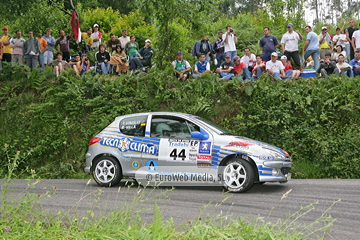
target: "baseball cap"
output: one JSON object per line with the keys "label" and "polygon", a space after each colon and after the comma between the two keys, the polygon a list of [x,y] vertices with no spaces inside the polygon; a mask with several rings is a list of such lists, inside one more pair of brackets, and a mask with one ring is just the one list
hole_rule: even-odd
{"label": "baseball cap", "polygon": [[283,59],[287,60],[287,58],[284,54],[282,57],[281,55],[281,60],[283,60]]}
{"label": "baseball cap", "polygon": [[82,52],[81,56],[87,56],[87,54],[83,53]]}
{"label": "baseball cap", "polygon": [[288,27],[293,27],[293,24],[292,23],[288,23],[287,26]]}
{"label": "baseball cap", "polygon": [[275,52],[274,52],[270,55],[273,56],[277,56],[279,55]]}
{"label": "baseball cap", "polygon": [[2,27],[2,30],[6,30],[4,29],[8,30],[8,28],[9,27],[6,26]]}
{"label": "baseball cap", "polygon": [[338,30],[342,30],[339,28],[340,27],[336,28],[336,32]]}
{"label": "baseball cap", "polygon": [[225,58],[230,58],[230,54],[226,54]]}
{"label": "baseball cap", "polygon": [[327,28],[328,27],[324,26],[323,25],[322,30],[327,30]]}
{"label": "baseball cap", "polygon": [[147,39],[146,38],[145,43],[147,42],[151,43],[151,40],[149,39]]}
{"label": "baseball cap", "polygon": [[234,59],[234,63],[236,61],[240,61],[240,57],[239,56],[235,56]]}
{"label": "baseball cap", "polygon": [[92,27],[96,28],[94,27],[99,27],[99,25],[98,24],[94,24],[95,25]]}
{"label": "baseball cap", "polygon": [[182,51],[178,51],[177,54],[182,54]]}

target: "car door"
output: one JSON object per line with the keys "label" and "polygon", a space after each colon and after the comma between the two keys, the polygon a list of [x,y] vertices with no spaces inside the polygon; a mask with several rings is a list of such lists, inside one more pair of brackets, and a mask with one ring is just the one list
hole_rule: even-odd
{"label": "car door", "polygon": [[134,174],[142,165],[141,163],[142,159],[142,153],[151,151],[144,142],[146,125],[148,114],[139,115],[131,116],[121,119],[119,123],[119,128],[120,132],[125,136],[120,139],[118,144],[121,155],[122,160],[121,164],[123,171],[130,175]]}
{"label": "car door", "polygon": [[[196,131],[200,131],[200,127],[187,119],[178,116],[162,115],[153,115],[148,119],[150,120],[149,133],[149,140],[156,141],[158,144],[158,155],[156,165],[157,163],[159,169],[166,166],[166,169],[170,169],[175,171],[184,166],[193,168],[204,167],[210,167],[211,162],[212,142],[213,142],[211,137],[208,139],[203,141],[198,139],[191,138],[191,132]],[[151,156],[143,154],[143,159],[149,164],[148,160],[155,159]]]}

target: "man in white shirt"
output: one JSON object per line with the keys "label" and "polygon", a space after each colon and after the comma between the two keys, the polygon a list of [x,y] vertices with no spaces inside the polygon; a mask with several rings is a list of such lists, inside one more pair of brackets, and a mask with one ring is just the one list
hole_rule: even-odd
{"label": "man in white shirt", "polygon": [[336,46],[341,45],[345,50],[347,40],[346,35],[341,33],[341,29],[340,28],[336,28],[336,33],[338,34],[334,36],[333,39],[334,46]]}
{"label": "man in white shirt", "polygon": [[354,77],[353,71],[352,70],[352,66],[345,62],[344,63],[345,59],[344,55],[340,54],[338,58],[338,62],[336,63],[336,67],[337,67],[334,71],[335,74],[340,76],[341,75],[347,76],[350,77]]}
{"label": "man in white shirt", "polygon": [[126,35],[128,35],[128,31],[127,29],[123,29],[122,32],[122,36],[120,37],[119,38],[121,45],[122,49],[126,49],[125,48],[126,43],[130,42],[130,37]]}
{"label": "man in white shirt", "polygon": [[236,48],[237,38],[235,32],[232,27],[230,25],[226,27],[226,33],[222,35],[222,39],[224,40],[224,45],[225,55],[229,54],[231,59],[234,59],[235,56],[237,56]]}
{"label": "man in white shirt", "polygon": [[91,49],[93,49],[98,50],[101,43],[102,33],[98,31],[99,27],[99,25],[98,24],[94,24],[93,29],[94,29],[92,34],[91,35],[91,36],[93,40],[93,44],[92,42]]}
{"label": "man in white shirt", "polygon": [[297,31],[299,30],[293,31],[293,26],[292,22],[287,24],[288,31],[282,37],[281,41],[282,51],[290,62],[291,58],[293,59],[297,67],[300,68],[300,63],[301,65],[298,49],[298,41],[301,41],[303,38],[299,31]]}
{"label": "man in white shirt", "polygon": [[352,38],[352,45],[354,52],[359,51],[360,49],[360,30],[357,30],[353,33]]}
{"label": "man in white shirt", "polygon": [[246,54],[241,58],[240,62],[246,63],[245,64],[247,68],[248,66],[249,71],[251,72],[256,61],[256,56],[252,53],[251,52],[250,48],[246,47],[244,50],[244,54]]}
{"label": "man in white shirt", "polygon": [[277,79],[281,80],[282,78],[286,78],[286,76],[284,70],[285,68],[281,61],[277,60],[278,58],[278,54],[275,52],[274,51],[271,55],[271,60],[266,62],[266,71],[272,76],[276,79]]}

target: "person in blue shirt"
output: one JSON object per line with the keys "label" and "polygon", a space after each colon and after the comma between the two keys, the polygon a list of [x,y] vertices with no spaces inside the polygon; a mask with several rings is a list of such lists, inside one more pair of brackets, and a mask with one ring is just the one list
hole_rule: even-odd
{"label": "person in blue shirt", "polygon": [[316,71],[319,69],[320,65],[319,56],[320,56],[320,52],[318,35],[311,30],[313,29],[309,26],[306,26],[305,29],[307,36],[304,48],[303,50],[304,54],[304,58],[305,60],[308,59],[309,56],[311,56],[314,62],[314,67]]}
{"label": "person in blue shirt", "polygon": [[349,64],[352,68],[354,75],[355,76],[359,76],[360,74],[360,51],[355,51],[355,58],[351,60]]}
{"label": "person in blue shirt", "polygon": [[210,73],[210,66],[209,62],[205,60],[206,58],[205,54],[203,52],[200,56],[199,61],[195,64],[195,68],[194,72],[193,77],[194,78],[201,76],[204,73]]}
{"label": "person in blue shirt", "polygon": [[277,52],[278,42],[277,38],[275,36],[271,35],[270,34],[270,29],[267,27],[266,26],[263,30],[265,36],[261,38],[260,42],[259,43],[260,50],[262,51],[262,57],[263,61],[268,61],[272,58],[270,57],[272,53],[273,52]]}

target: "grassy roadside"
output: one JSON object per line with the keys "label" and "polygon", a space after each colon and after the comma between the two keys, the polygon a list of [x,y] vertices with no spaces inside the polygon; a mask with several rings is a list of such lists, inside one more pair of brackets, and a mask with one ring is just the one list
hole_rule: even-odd
{"label": "grassy roadside", "polygon": [[[336,202],[332,205],[319,217],[309,224],[303,224],[302,219],[316,207],[316,203],[301,208],[296,212],[291,214],[284,220],[279,219],[276,223],[268,222],[266,218],[258,218],[250,222],[240,218],[235,218],[228,213],[222,213],[212,216],[202,216],[203,209],[195,221],[189,221],[180,226],[176,226],[172,220],[166,220],[162,217],[160,202],[167,199],[167,192],[176,190],[169,189],[155,193],[153,188],[144,189],[140,187],[134,197],[127,202],[122,209],[98,216],[92,209],[96,207],[103,190],[97,189],[83,194],[79,200],[70,210],[72,214],[65,212],[50,213],[41,206],[42,198],[50,198],[57,194],[56,187],[42,195],[32,193],[31,189],[36,188],[36,183],[30,183],[19,198],[8,197],[11,190],[11,179],[1,186],[0,223],[0,239],[7,239],[323,239],[326,235],[335,220],[327,213]],[[77,214],[77,208],[86,197],[94,203],[84,215]],[[139,207],[140,204],[150,200],[154,202],[152,209],[144,209]],[[152,222],[144,221],[144,214],[152,214]],[[282,196],[279,202],[291,194],[291,190]],[[130,187],[121,190],[118,194],[125,194]],[[220,204],[228,200],[232,195],[228,195]]]}

